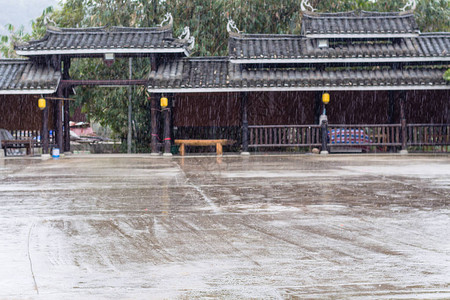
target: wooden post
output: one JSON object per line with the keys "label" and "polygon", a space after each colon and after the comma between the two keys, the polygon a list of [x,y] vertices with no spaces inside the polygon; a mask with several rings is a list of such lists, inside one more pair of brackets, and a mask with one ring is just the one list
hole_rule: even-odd
{"label": "wooden post", "polygon": [[248,155],[249,153],[249,143],[248,136],[249,138],[248,118],[248,93],[241,93],[241,100],[242,120],[242,155]]}
{"label": "wooden post", "polygon": [[406,154],[408,153],[407,148],[407,129],[406,122],[405,103],[405,93],[402,93],[400,100],[400,110],[401,126],[401,130],[402,144],[400,153],[402,154]]}
{"label": "wooden post", "polygon": [[169,102],[167,107],[163,109],[164,117],[164,156],[171,156],[171,135],[170,137],[171,130],[170,125],[171,127],[171,108],[170,110],[172,100],[169,97]]}
{"label": "wooden post", "polygon": [[180,155],[183,156],[185,155],[185,145],[183,142],[180,146]]}
{"label": "wooden post", "polygon": [[45,108],[43,109],[42,114],[42,127],[41,138],[42,150],[43,154],[48,154],[49,152],[49,131],[48,127],[49,115],[49,110],[48,106],[49,102],[47,100],[47,104]]}
{"label": "wooden post", "polygon": [[328,138],[328,127],[327,121],[323,120],[321,124],[322,138],[322,149],[320,153],[321,154],[328,154],[328,144],[327,146]]}
{"label": "wooden post", "polygon": [[150,94],[151,108],[151,151],[153,155],[159,154],[158,148],[159,130],[158,132],[159,117],[158,119],[159,113],[158,115],[159,109],[159,102],[158,95],[156,94],[152,94],[151,96]]}
{"label": "wooden post", "polygon": [[[70,102],[68,101],[64,101],[64,135],[64,151],[66,152],[70,152],[70,123],[69,125],[70,119]],[[70,75],[69,72],[71,63],[70,58],[67,58],[67,57],[62,59],[63,67],[62,78],[65,79],[70,79]],[[64,98],[69,98],[69,89],[65,88],[63,91]]]}
{"label": "wooden post", "polygon": [[64,152],[63,145],[63,129],[62,110],[62,100],[56,100],[56,138],[57,146],[59,149],[61,154],[62,153]]}
{"label": "wooden post", "polygon": [[70,123],[69,125],[70,117],[70,101],[64,101],[64,151],[66,152],[70,152]]}
{"label": "wooden post", "polygon": [[223,155],[223,148],[221,143],[216,143],[216,154],[219,155]]}

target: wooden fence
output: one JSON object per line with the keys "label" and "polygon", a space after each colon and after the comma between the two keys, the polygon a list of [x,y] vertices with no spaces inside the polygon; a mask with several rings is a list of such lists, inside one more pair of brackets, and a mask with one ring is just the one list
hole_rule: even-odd
{"label": "wooden fence", "polygon": [[[340,147],[363,147],[368,151],[386,151],[389,149],[398,149],[407,147],[413,151],[429,152],[434,151],[449,152],[450,140],[450,124],[408,124],[406,127],[401,124],[372,124],[350,125],[341,124],[339,125],[331,124],[326,127],[328,140],[327,141],[327,147],[339,148]],[[322,147],[322,128],[318,125],[268,125],[266,126],[249,126],[249,147],[254,148],[275,147],[279,148],[286,147]]]}
{"label": "wooden fence", "polygon": [[411,151],[427,152],[431,151],[436,152],[436,151],[443,152],[450,152],[450,124],[407,124],[407,144]]}
{"label": "wooden fence", "polygon": [[[11,130],[10,132],[14,139],[17,140],[26,140],[30,139],[34,141],[34,147],[41,147],[41,131],[39,130]],[[49,144],[51,145],[55,145],[56,143],[54,131],[50,130],[49,133]]]}
{"label": "wooden fence", "polygon": [[249,146],[254,148],[259,147],[317,147],[321,145],[320,137],[321,127],[318,125],[275,125],[271,126],[249,126]]}

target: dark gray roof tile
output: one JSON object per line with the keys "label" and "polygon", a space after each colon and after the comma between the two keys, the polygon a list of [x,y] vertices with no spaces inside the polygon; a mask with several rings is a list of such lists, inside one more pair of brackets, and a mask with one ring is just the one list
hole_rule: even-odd
{"label": "dark gray roof tile", "polygon": [[338,40],[330,39],[330,48],[318,48],[318,39],[311,39],[295,35],[266,35],[244,34],[229,37],[229,56],[234,63],[252,63],[252,61],[259,63],[269,62],[276,63],[281,60],[288,60],[293,64],[297,59],[299,64],[310,60],[340,58],[361,58],[360,63],[365,61],[361,59],[379,58],[415,58],[426,57],[443,58],[447,62],[450,58],[450,33],[435,33],[431,34],[422,34],[417,37],[407,38],[400,38],[380,40],[354,40],[350,39]]}
{"label": "dark gray roof tile", "polygon": [[56,91],[59,82],[61,78],[61,74],[53,69],[45,65],[39,65],[27,60],[13,60],[7,59],[5,60],[0,60],[0,94],[12,94],[10,93],[19,94],[30,94],[52,93]]}
{"label": "dark gray roof tile", "polygon": [[263,89],[271,87],[290,88],[309,88],[314,89],[332,87],[340,89],[345,89],[349,87],[376,88],[390,89],[390,87],[405,88],[421,86],[431,89],[435,86],[450,86],[443,78],[446,68],[435,68],[429,67],[407,68],[399,70],[384,68],[336,69],[335,70],[301,69],[291,67],[283,68],[243,68],[239,65],[231,63],[227,58],[221,57],[205,58],[186,59],[170,61],[158,67],[156,71],[150,73],[149,80],[149,90],[155,89],[160,91],[167,89],[177,90],[182,93],[184,89],[195,89],[200,90],[204,89],[223,90],[243,90],[257,88]]}
{"label": "dark gray roof tile", "polygon": [[312,36],[316,37],[323,36],[336,36],[343,35],[349,37],[361,35],[368,37],[379,37],[384,35],[393,36],[408,36],[414,34],[418,34],[418,27],[412,13],[383,13],[360,11],[361,12],[353,11],[354,12],[336,13],[324,13],[304,12],[302,19],[302,34],[306,36]]}
{"label": "dark gray roof tile", "polygon": [[16,45],[16,51],[21,55],[29,56],[32,55],[47,55],[51,50],[51,54],[57,54],[58,50],[62,54],[75,54],[89,50],[119,50],[126,53],[127,50],[134,49],[145,49],[148,51],[159,51],[163,52],[167,49],[178,49],[180,53],[187,52],[187,41],[174,39],[172,35],[172,27],[140,28],[118,27],[100,27],[98,28],[87,28],[83,29],[75,28],[48,28],[45,36],[40,40],[33,41],[20,45]]}

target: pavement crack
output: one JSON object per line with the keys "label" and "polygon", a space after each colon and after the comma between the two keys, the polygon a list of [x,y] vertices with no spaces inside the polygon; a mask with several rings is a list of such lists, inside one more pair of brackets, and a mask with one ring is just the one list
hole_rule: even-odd
{"label": "pavement crack", "polygon": [[27,250],[28,257],[30,265],[31,274],[33,279],[35,289],[38,295],[39,295],[39,291],[36,280],[33,268],[33,265],[31,256],[30,251],[31,233],[33,229],[35,226],[34,222],[30,227],[29,234],[28,232]]}

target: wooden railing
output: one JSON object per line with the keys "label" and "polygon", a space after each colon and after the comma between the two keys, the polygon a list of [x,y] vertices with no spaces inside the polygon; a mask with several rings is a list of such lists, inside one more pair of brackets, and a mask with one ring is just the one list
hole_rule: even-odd
{"label": "wooden railing", "polygon": [[[402,147],[402,129],[401,124],[378,124],[374,125],[370,124],[356,125],[338,125],[332,124],[327,126],[327,147],[357,147],[361,146],[368,147],[367,150],[385,151],[390,147]],[[264,147],[322,147],[322,129],[320,125],[276,125],[256,126],[249,126],[249,147],[253,148]]]}
{"label": "wooden railing", "polygon": [[[39,147],[41,146],[41,131],[39,130],[11,130],[10,132],[14,139],[17,140],[26,140],[30,139],[34,142],[34,146]],[[56,144],[55,138],[54,131],[49,131],[49,141],[50,145],[55,144]]]}
{"label": "wooden railing", "polygon": [[249,147],[316,147],[320,146],[320,135],[321,129],[319,125],[270,125],[266,126],[249,126]]}
{"label": "wooden railing", "polygon": [[[448,152],[450,144],[450,124],[408,124],[407,127],[408,147],[412,147],[419,151],[423,147],[427,151],[438,150],[444,152]],[[438,147],[438,149],[433,149],[433,147]]]}

